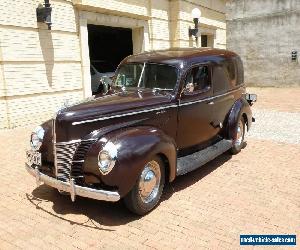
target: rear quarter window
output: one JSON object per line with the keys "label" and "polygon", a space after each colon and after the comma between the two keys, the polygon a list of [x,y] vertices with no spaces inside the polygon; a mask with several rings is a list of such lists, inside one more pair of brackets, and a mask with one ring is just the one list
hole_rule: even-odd
{"label": "rear quarter window", "polygon": [[228,59],[215,66],[213,72],[213,81],[214,93],[216,94],[220,94],[225,93],[225,92],[235,88],[237,85],[241,84],[241,76],[238,70],[238,67],[242,67],[241,60],[238,61],[238,58],[231,58],[233,59]]}
{"label": "rear quarter window", "polygon": [[213,90],[214,94],[221,94],[226,92],[229,90],[230,82],[229,76],[228,72],[226,68],[223,64],[216,64],[218,65],[214,65],[212,74]]}
{"label": "rear quarter window", "polygon": [[236,65],[234,61],[233,60],[229,60],[223,63],[225,64],[223,65],[225,73],[226,74],[228,75],[229,83],[229,88],[231,88],[231,89],[235,87],[237,83],[237,74]]}
{"label": "rear quarter window", "polygon": [[240,57],[236,57],[235,60],[234,59],[237,69],[237,84],[235,85],[242,85],[244,82],[244,74],[243,63]]}

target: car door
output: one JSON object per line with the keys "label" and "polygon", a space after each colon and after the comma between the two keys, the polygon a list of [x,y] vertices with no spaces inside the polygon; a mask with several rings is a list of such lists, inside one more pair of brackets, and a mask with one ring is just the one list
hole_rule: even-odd
{"label": "car door", "polygon": [[186,149],[190,147],[196,146],[208,141],[214,136],[215,132],[213,126],[211,125],[213,108],[213,104],[210,99],[212,96],[213,92],[211,84],[211,66],[208,64],[201,64],[199,65],[194,65],[187,71],[182,80],[183,90],[179,101],[178,120],[177,143],[179,149]]}

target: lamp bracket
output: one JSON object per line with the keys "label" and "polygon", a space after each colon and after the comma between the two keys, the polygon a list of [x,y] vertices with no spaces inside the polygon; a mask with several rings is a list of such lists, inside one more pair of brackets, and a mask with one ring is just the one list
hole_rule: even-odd
{"label": "lamp bracket", "polygon": [[45,0],[45,1],[44,5],[40,5],[36,8],[37,22],[41,22],[47,24],[48,26],[48,30],[51,30],[51,24],[52,26],[51,17],[52,8],[50,2],[49,4],[49,0]]}
{"label": "lamp bracket", "polygon": [[198,39],[198,35],[199,29],[198,30],[199,19],[197,18],[193,18],[194,26],[194,28],[189,28],[189,37],[190,37],[194,36],[196,39],[196,40]]}

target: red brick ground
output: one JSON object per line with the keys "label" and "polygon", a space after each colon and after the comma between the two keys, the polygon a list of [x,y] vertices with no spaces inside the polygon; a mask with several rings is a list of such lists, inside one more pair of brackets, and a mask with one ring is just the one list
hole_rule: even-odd
{"label": "red brick ground", "polygon": [[[28,144],[28,136],[30,129],[21,128],[13,130],[0,132],[0,158],[1,162],[0,189],[0,249],[14,249],[18,248],[35,249],[97,249],[101,248],[112,249],[122,249],[135,248],[148,249],[152,248],[165,249],[175,248],[184,249],[234,249],[239,248],[239,234],[298,234],[299,242],[300,218],[300,145],[281,144],[270,141],[248,140],[248,145],[241,153],[235,156],[224,154],[202,168],[179,178],[167,187],[161,203],[152,213],[140,218],[129,213],[120,201],[115,204],[79,198],[73,204],[67,196],[61,196],[53,189],[43,185],[37,188],[34,179],[25,172],[24,165],[24,151]],[[244,247],[249,250],[254,247]]]}
{"label": "red brick ground", "polygon": [[256,108],[260,108],[276,110],[277,111],[296,112],[300,112],[300,88],[292,87],[294,88],[248,88],[248,92],[252,93],[256,93],[258,96],[258,101],[255,105]]}

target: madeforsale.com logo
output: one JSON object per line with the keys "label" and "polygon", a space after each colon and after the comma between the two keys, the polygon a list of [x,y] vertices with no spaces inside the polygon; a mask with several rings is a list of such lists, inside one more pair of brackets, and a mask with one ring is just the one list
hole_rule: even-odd
{"label": "madeforsale.com logo", "polygon": [[296,235],[240,235],[240,245],[289,245],[291,246],[296,245]]}

